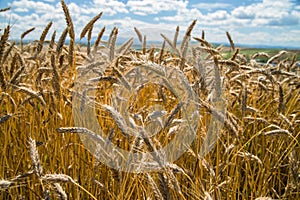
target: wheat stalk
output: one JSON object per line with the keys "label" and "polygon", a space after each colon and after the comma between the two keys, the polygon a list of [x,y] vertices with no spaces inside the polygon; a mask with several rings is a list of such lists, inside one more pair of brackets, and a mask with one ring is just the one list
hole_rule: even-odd
{"label": "wheat stalk", "polygon": [[34,27],[32,28],[31,28],[27,30],[21,34],[21,39],[20,44],[21,52],[23,52],[23,38],[28,34],[34,30],[35,30],[35,27]]}
{"label": "wheat stalk", "polygon": [[228,31],[226,31],[226,35],[230,43],[230,44],[232,51],[235,51],[235,46],[231,36]]}
{"label": "wheat stalk", "polygon": [[56,35],[56,30],[55,30],[52,35],[51,38],[49,46],[50,49],[53,49],[54,47]]}
{"label": "wheat stalk", "polygon": [[164,199],[162,194],[161,193],[157,185],[152,178],[150,174],[146,174],[148,181],[149,182],[152,189],[154,193],[155,198],[158,200]]}
{"label": "wheat stalk", "polygon": [[61,4],[65,15],[66,22],[68,26],[68,31],[71,39],[75,40],[75,35],[73,22],[69,12],[69,10],[64,0],[61,0]]}
{"label": "wheat stalk", "polygon": [[248,95],[247,88],[246,84],[243,84],[243,88],[241,101],[242,109],[242,117],[246,116],[245,115],[245,114],[247,107],[247,99]]}
{"label": "wheat stalk", "polygon": [[59,183],[54,183],[52,184],[55,191],[57,195],[60,200],[67,200],[68,198],[67,194],[66,193],[63,189]]}
{"label": "wheat stalk", "polygon": [[147,46],[146,41],[146,35],[144,35],[143,43],[142,48],[142,54],[144,54],[145,56],[146,52],[146,44]]}
{"label": "wheat stalk", "polygon": [[179,26],[177,26],[176,29],[173,41],[173,46],[176,47],[177,42],[179,34]]}
{"label": "wheat stalk", "polygon": [[178,55],[180,55],[179,50],[175,47],[177,46],[174,46],[172,41],[167,37],[163,34],[160,35],[164,38],[164,39],[172,48],[176,53]]}
{"label": "wheat stalk", "polygon": [[284,95],[282,86],[279,84],[278,83],[279,91],[279,99],[278,112],[280,113],[284,113],[285,111],[285,110]]}
{"label": "wheat stalk", "polygon": [[71,38],[69,45],[68,60],[70,68],[71,67],[75,66],[74,65],[74,49],[75,43],[74,39]]}
{"label": "wheat stalk", "polygon": [[2,8],[1,7],[0,12],[5,12],[11,9],[10,7],[5,7],[7,8]]}
{"label": "wheat stalk", "polygon": [[109,39],[109,44],[108,42],[109,50],[109,59],[111,62],[114,58],[115,48],[116,42],[118,31],[119,30],[115,27],[112,32],[111,37]]}
{"label": "wheat stalk", "polygon": [[165,175],[163,173],[159,172],[158,175],[159,184],[159,188],[163,197],[163,199],[167,200],[171,200],[172,199],[171,196],[169,189],[167,177],[165,177]]}
{"label": "wheat stalk", "polygon": [[0,116],[0,124],[4,123],[6,121],[12,117],[14,115],[12,114],[7,114],[3,116]]}
{"label": "wheat stalk", "polygon": [[280,129],[275,129],[277,130],[272,130],[264,133],[263,135],[268,136],[285,135],[290,136],[291,135],[289,131],[288,130]]}
{"label": "wheat stalk", "polygon": [[80,35],[80,39],[83,39],[81,38],[85,37],[86,33],[91,29],[92,29],[93,26],[96,21],[100,18],[101,18],[102,14],[102,12],[100,12],[100,13],[91,19],[86,25],[83,29]]}
{"label": "wheat stalk", "polygon": [[133,38],[131,38],[125,42],[118,48],[117,53],[122,54],[120,55],[125,55],[131,47],[133,43]]}
{"label": "wheat stalk", "polygon": [[41,177],[43,170],[41,165],[39,156],[36,146],[36,141],[34,140],[30,137],[29,138],[30,155],[32,161],[34,173],[39,177]]}
{"label": "wheat stalk", "polygon": [[88,37],[87,52],[87,56],[90,56],[91,50],[91,41],[92,35],[93,25],[92,25],[89,30],[88,33]]}
{"label": "wheat stalk", "polygon": [[43,176],[42,175],[41,179],[47,182],[53,183],[53,184],[58,182],[62,182],[67,183],[67,182],[71,183],[75,185],[81,189],[89,195],[92,199],[97,200],[91,193],[74,181],[73,178],[67,175],[63,174],[47,174]]}
{"label": "wheat stalk", "polygon": [[165,45],[165,39],[162,44],[162,47],[161,47],[159,56],[158,63],[161,64],[163,60]]}
{"label": "wheat stalk", "polygon": [[95,54],[97,51],[97,49],[103,35],[105,31],[105,25],[100,31],[94,44],[93,51]]}
{"label": "wheat stalk", "polygon": [[191,36],[191,33],[193,29],[196,24],[197,20],[194,20],[187,29],[187,30],[181,44],[181,47],[180,48],[182,53],[184,50],[184,49],[189,41]]}
{"label": "wheat stalk", "polygon": [[279,58],[283,55],[287,53],[286,51],[280,51],[280,52],[272,57],[267,61],[266,66],[270,65],[270,63],[271,63],[275,60]]}
{"label": "wheat stalk", "polygon": [[[1,64],[2,62],[3,54],[5,47],[6,43],[8,40],[10,30],[10,26],[7,26],[4,30],[4,32],[2,36],[1,35],[0,44],[0,62]],[[2,63],[0,66],[0,82],[1,86],[5,91],[6,87],[6,81],[5,76],[3,70],[3,68]]]}
{"label": "wheat stalk", "polygon": [[51,27],[53,23],[51,22],[53,21],[49,22],[43,31],[40,37],[40,39],[38,43],[38,45],[36,51],[36,55],[38,55],[42,50],[43,46],[47,33],[48,33],[50,28],[51,28]]}
{"label": "wheat stalk", "polygon": [[89,136],[93,139],[95,139],[97,141],[103,143],[101,144],[105,144],[105,140],[97,134],[90,130],[86,128],[82,127],[61,127],[56,129],[58,133],[78,133]]}
{"label": "wheat stalk", "polygon": [[19,66],[19,69],[14,73],[9,81],[9,85],[13,84],[17,84],[17,80],[20,76],[23,71],[24,71],[25,67],[23,64],[20,68]]}
{"label": "wheat stalk", "polygon": [[41,96],[36,92],[28,88],[22,86],[12,85],[12,86],[20,91],[24,92],[25,93],[34,98],[38,99],[42,104],[44,107],[46,104],[46,103],[43,98],[42,96]]}
{"label": "wheat stalk", "polygon": [[56,54],[59,55],[61,54],[63,46],[65,42],[66,37],[68,32],[68,27],[66,27],[62,33],[58,41],[56,48]]}
{"label": "wheat stalk", "polygon": [[60,99],[61,93],[60,82],[60,78],[56,65],[55,59],[55,55],[53,54],[51,54],[51,61],[52,71],[53,77],[52,82],[54,90],[55,96],[56,94],[57,99]]}
{"label": "wheat stalk", "polygon": [[143,39],[143,37],[141,33],[138,29],[139,28],[134,27],[134,30],[136,33],[140,42],[142,43]]}
{"label": "wheat stalk", "polygon": [[2,64],[6,62],[7,59],[9,54],[10,54],[12,50],[15,46],[16,43],[14,42],[12,42],[9,47],[5,52],[3,55],[2,61],[1,59]]}
{"label": "wheat stalk", "polygon": [[116,124],[121,131],[123,135],[127,137],[128,139],[130,135],[130,132],[129,134],[130,130],[129,127],[128,127],[126,122],[122,115],[116,110],[112,107],[108,105],[102,104],[104,105],[101,105],[105,110],[109,112],[109,113],[113,118]]}
{"label": "wheat stalk", "polygon": [[29,34],[31,32],[35,30],[35,27],[33,27],[27,30],[21,34],[21,42],[23,40],[25,36]]}
{"label": "wheat stalk", "polygon": [[0,180],[0,189],[8,189],[13,183],[13,182],[6,180]]}
{"label": "wheat stalk", "polygon": [[200,42],[201,44],[201,46],[205,46],[209,48],[213,48],[213,47],[209,42],[202,38],[193,37],[193,39],[194,39]]}

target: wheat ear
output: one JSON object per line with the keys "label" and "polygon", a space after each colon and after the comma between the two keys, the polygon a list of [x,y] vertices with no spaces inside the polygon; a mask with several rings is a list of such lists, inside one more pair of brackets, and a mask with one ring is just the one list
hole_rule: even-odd
{"label": "wheat ear", "polygon": [[230,44],[232,51],[235,51],[235,46],[231,36],[228,31],[227,33],[226,31],[226,35],[230,43]]}
{"label": "wheat ear", "polygon": [[12,42],[8,49],[7,49],[3,55],[2,62],[2,64],[6,62],[8,56],[11,52],[12,50],[15,46],[16,42],[14,42],[16,41]]}
{"label": "wheat ear", "polygon": [[53,49],[54,47],[56,35],[56,30],[55,30],[52,35],[51,38],[50,44],[49,45],[49,49]]}
{"label": "wheat ear", "polygon": [[87,56],[90,56],[91,50],[91,40],[92,36],[93,24],[88,31],[88,37],[87,52]]}
{"label": "wheat ear", "polygon": [[1,7],[0,12],[5,12],[11,9],[9,8],[11,7],[5,7],[7,8],[2,8]]}
{"label": "wheat ear", "polygon": [[35,30],[35,27],[31,28],[22,33],[21,36],[20,44],[21,52],[23,52],[23,38],[28,34],[34,30]]}
{"label": "wheat ear", "polygon": [[41,177],[43,171],[42,168],[40,161],[39,155],[36,147],[36,141],[29,137],[30,156],[32,161],[34,173],[39,177]]}
{"label": "wheat ear", "polygon": [[91,29],[96,21],[102,16],[102,12],[100,12],[100,13],[91,19],[86,25],[83,29],[80,35],[80,39],[83,39],[81,38],[85,37],[86,33]]}
{"label": "wheat ear", "polygon": [[176,29],[173,41],[173,45],[175,48],[177,43],[179,32],[179,26],[177,26]]}
{"label": "wheat ear", "polygon": [[141,32],[135,27],[134,26],[134,30],[136,33],[140,42],[142,43],[143,39]]}
{"label": "wheat ear", "polygon": [[69,28],[69,30],[68,28],[69,34],[71,39],[75,40],[75,35],[73,22],[69,12],[69,10],[64,0],[61,0],[61,4],[65,15],[66,22]]}
{"label": "wheat ear", "polygon": [[187,29],[187,30],[181,44],[181,47],[180,48],[182,53],[184,50],[184,49],[189,41],[190,39],[191,33],[193,29],[196,24],[197,20],[194,20]]}
{"label": "wheat ear", "polygon": [[68,32],[68,27],[66,27],[62,33],[58,41],[56,48],[56,54],[59,55],[60,55],[61,51],[62,53],[63,46],[65,42],[66,37]]}
{"label": "wheat ear", "polygon": [[97,49],[103,35],[105,31],[105,25],[100,31],[94,44],[93,51],[95,54],[97,51]]}
{"label": "wheat ear", "polygon": [[60,83],[60,78],[56,65],[55,60],[55,56],[53,53],[51,56],[51,57],[52,75],[53,73],[52,85],[53,83],[54,92],[58,100],[59,99],[60,99],[61,94]]}
{"label": "wheat ear", "polygon": [[50,22],[49,22],[43,31],[40,37],[40,38],[36,51],[36,55],[40,53],[42,50],[43,46],[46,36],[49,31],[49,29],[50,29],[52,25],[52,21]]}
{"label": "wheat ear", "polygon": [[118,29],[116,28],[114,28],[113,31],[110,41],[109,46],[109,58],[111,62],[114,58],[115,48],[117,35],[118,33]]}
{"label": "wheat ear", "polygon": [[150,174],[146,174],[148,181],[149,182],[152,189],[154,193],[155,198],[158,200],[164,199],[163,198],[163,196],[160,191],[157,185],[153,179],[152,178]]}
{"label": "wheat ear", "polygon": [[53,183],[53,187],[57,195],[60,200],[67,200],[68,198],[67,194],[66,193],[63,189],[59,183]]}
{"label": "wheat ear", "polygon": [[[4,52],[5,47],[6,43],[8,40],[10,30],[10,26],[7,26],[4,30],[4,32],[2,36],[1,35],[0,46],[0,63],[2,63],[3,52]],[[3,68],[0,64],[0,83],[2,88],[5,89],[6,89],[6,83],[5,76],[3,70]]]}

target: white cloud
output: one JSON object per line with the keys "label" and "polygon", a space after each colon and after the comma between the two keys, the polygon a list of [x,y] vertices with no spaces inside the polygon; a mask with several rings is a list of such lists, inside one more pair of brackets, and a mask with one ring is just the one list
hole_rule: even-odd
{"label": "white cloud", "polygon": [[255,3],[247,6],[243,6],[236,8],[231,12],[232,16],[238,19],[252,19],[252,23],[249,25],[258,26],[268,25],[271,26],[284,26],[295,25],[299,23],[299,20],[297,20],[297,12],[295,11],[291,12],[294,8],[294,4],[292,3],[288,0],[263,0],[263,2],[259,3]]}
{"label": "white cloud", "polygon": [[118,13],[128,13],[128,11],[125,4],[122,2],[115,0],[93,0],[93,7],[94,7],[102,11],[107,15],[114,15]]}
{"label": "white cloud", "polygon": [[21,9],[25,10],[25,9],[29,10],[33,10],[37,13],[41,13],[52,12],[54,11],[54,7],[47,3],[36,1],[24,0],[20,0],[18,1],[14,1],[11,3],[9,3],[9,6],[13,8]]}
{"label": "white cloud", "polygon": [[232,11],[232,15],[237,18],[242,19],[251,19],[255,17],[255,13],[253,9],[251,8],[253,7],[239,7],[237,8]]}
{"label": "white cloud", "polygon": [[231,4],[223,3],[199,3],[192,6],[195,8],[197,8],[201,10],[203,9],[204,10],[209,10],[209,11],[217,9],[223,9],[232,7],[232,5]]}
{"label": "white cloud", "polygon": [[27,8],[17,8],[13,10],[16,12],[28,12],[30,10]]}
{"label": "white cloud", "polygon": [[156,20],[161,20],[178,23],[181,24],[185,24],[190,22],[196,19],[204,18],[201,12],[197,9],[195,8],[191,9],[183,8],[185,9],[178,10],[176,15],[172,16],[169,16],[157,17]]}
{"label": "white cloud", "polygon": [[135,14],[139,14],[143,13],[148,14],[157,14],[164,11],[174,11],[181,10],[186,8],[188,4],[188,1],[178,0],[163,0],[159,1],[147,0],[128,0],[127,4],[125,4],[129,7],[130,11],[134,13]]}
{"label": "white cloud", "polygon": [[229,13],[228,15],[227,11],[223,10],[219,10],[213,13],[209,13],[207,17],[212,20],[225,20],[229,17]]}

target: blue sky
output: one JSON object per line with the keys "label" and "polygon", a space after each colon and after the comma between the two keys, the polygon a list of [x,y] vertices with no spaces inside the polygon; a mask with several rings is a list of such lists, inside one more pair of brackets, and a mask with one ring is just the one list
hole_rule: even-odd
{"label": "blue sky", "polygon": [[[107,36],[115,25],[119,28],[119,37],[126,37],[124,38],[136,37],[133,28],[138,27],[141,32],[146,35],[148,40],[162,41],[160,32],[172,38],[177,25],[179,25],[182,37],[187,27],[194,19],[198,20],[192,36],[197,37],[201,37],[201,31],[204,30],[206,34],[206,39],[210,42],[227,42],[225,31],[229,31],[235,42],[235,43],[246,44],[267,45],[297,47],[300,48],[300,0],[244,0],[239,1],[235,0],[208,0],[204,1],[198,0],[162,0],[158,1],[154,0],[65,0],[69,8],[73,20],[77,37],[86,23],[94,16],[103,10],[102,18],[95,24],[94,31],[94,36],[96,36],[101,28],[105,25]],[[60,4],[60,0],[42,0],[38,1],[26,0],[0,0],[0,8],[11,7],[10,11],[0,13],[0,28],[4,27],[8,24],[13,24],[13,28],[11,34],[11,39],[18,39],[23,32],[32,27],[37,27],[34,31],[25,37],[28,39],[38,39],[42,31],[49,21],[54,21],[50,31],[56,30],[58,35],[66,26],[63,13]]]}

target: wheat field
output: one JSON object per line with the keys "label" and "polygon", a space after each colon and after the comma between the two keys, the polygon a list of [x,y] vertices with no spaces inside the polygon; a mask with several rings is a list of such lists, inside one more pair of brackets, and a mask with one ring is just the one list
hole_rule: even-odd
{"label": "wheat field", "polygon": [[[190,200],[203,199],[300,199],[300,135],[300,84],[299,61],[296,54],[283,50],[274,55],[260,52],[249,56],[242,55],[228,32],[223,36],[228,38],[230,49],[221,46],[217,47],[206,41],[204,31],[201,37],[192,36],[193,29],[198,25],[196,20],[189,25],[183,38],[179,43],[179,27],[175,30],[174,39],[161,34],[163,42],[158,46],[148,46],[146,35],[140,32],[138,27],[134,28],[135,34],[122,45],[118,45],[118,26],[109,31],[103,27],[97,35],[97,40],[92,43],[93,28],[96,21],[101,20],[102,12],[90,20],[80,33],[75,33],[72,16],[64,0],[60,3],[65,15],[66,27],[59,37],[55,31],[51,32],[52,22],[48,23],[35,41],[28,43],[22,41],[35,29],[24,30],[19,43],[9,39],[12,26],[8,25],[1,30],[0,52],[0,199],[9,199],[183,199]],[[95,143],[90,148],[86,141],[89,137],[94,141],[101,140],[97,134],[97,128],[91,126],[88,114],[80,117],[78,113],[82,110],[87,110],[92,101],[94,116],[108,141],[129,152],[140,152],[153,151],[164,147],[177,137],[178,132],[187,126],[196,127],[196,137],[182,155],[172,163],[168,163],[155,171],[143,172],[127,172],[108,166],[99,158],[98,153],[104,149]],[[171,81],[164,79],[166,86],[148,82],[147,76],[155,77],[161,73],[180,74]],[[132,116],[130,124],[123,118],[116,102],[123,102],[117,98],[126,100],[125,105],[128,109],[127,115]],[[195,124],[184,124],[185,112],[196,109],[198,118]],[[186,96],[195,98],[189,105],[181,103],[181,93],[177,94],[177,87],[188,88]],[[157,131],[150,137],[145,137],[143,130],[132,135],[130,131],[144,126],[150,127],[144,132]],[[87,38],[86,46],[76,42],[75,37]],[[85,90],[81,91],[77,81],[81,76],[86,78],[79,84],[85,84]],[[139,40],[140,49],[133,49],[134,38]],[[209,135],[211,140],[203,151],[203,145]],[[136,86],[134,81],[147,79],[143,84]],[[257,58],[267,58],[267,63],[258,63]],[[103,41],[104,32],[109,32],[109,38]],[[6,12],[9,8],[3,8],[0,12]],[[222,100],[222,104],[217,104],[215,100]],[[158,162],[161,155],[155,155]],[[176,84],[176,80],[181,80],[180,84]],[[46,41],[47,35],[52,39]],[[212,118],[215,124],[211,126]]]}

